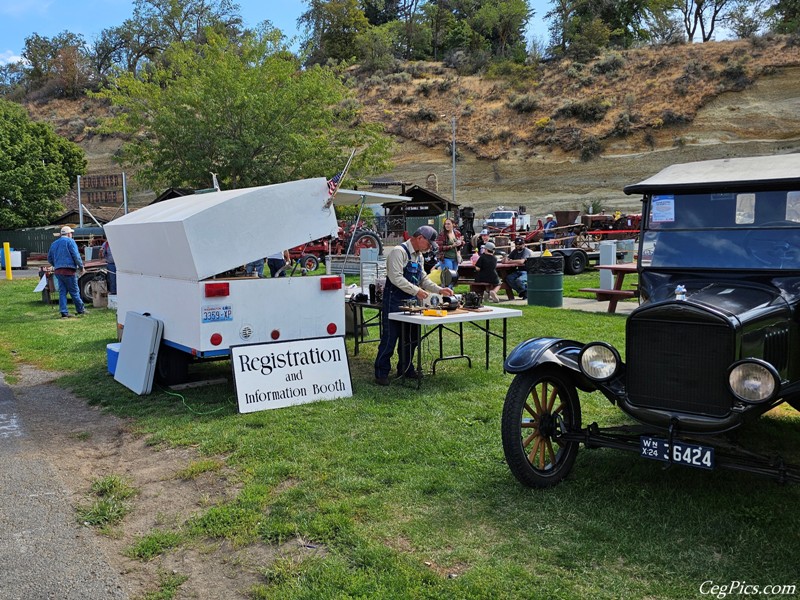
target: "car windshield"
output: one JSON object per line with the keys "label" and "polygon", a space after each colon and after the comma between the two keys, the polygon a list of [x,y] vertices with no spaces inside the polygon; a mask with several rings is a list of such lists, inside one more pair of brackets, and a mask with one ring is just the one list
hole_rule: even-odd
{"label": "car windshield", "polygon": [[510,219],[514,216],[512,212],[494,212],[492,213],[491,213],[489,218],[492,219],[498,219],[496,220],[505,219]]}
{"label": "car windshield", "polygon": [[670,268],[759,269],[800,270],[800,191],[770,191],[766,192],[694,194],[676,195],[654,195],[648,199],[648,221],[644,231],[641,251],[642,263],[646,266]]}

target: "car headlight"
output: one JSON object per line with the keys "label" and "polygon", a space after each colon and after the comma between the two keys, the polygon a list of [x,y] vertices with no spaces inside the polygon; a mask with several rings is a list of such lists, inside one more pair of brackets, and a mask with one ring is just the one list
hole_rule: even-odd
{"label": "car headlight", "polygon": [[729,373],[729,387],[732,393],[741,401],[747,403],[756,403],[765,402],[773,398],[780,384],[779,375],[773,366],[767,362],[755,359],[748,359],[733,364]]}
{"label": "car headlight", "polygon": [[595,343],[587,344],[580,353],[579,362],[581,372],[590,379],[598,381],[605,381],[610,379],[616,375],[619,369],[621,362],[618,352],[614,348],[607,344],[599,342]]}

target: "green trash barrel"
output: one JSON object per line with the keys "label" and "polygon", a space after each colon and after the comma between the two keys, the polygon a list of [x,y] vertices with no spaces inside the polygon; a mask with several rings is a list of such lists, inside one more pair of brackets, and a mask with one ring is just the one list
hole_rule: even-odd
{"label": "green trash barrel", "polygon": [[528,276],[527,287],[527,302],[529,306],[561,307],[563,303],[563,281],[564,259],[561,255],[547,257],[543,256],[527,259],[526,268]]}

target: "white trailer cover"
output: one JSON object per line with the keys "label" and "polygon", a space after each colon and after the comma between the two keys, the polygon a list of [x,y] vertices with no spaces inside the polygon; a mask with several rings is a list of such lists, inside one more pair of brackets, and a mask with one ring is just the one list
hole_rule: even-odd
{"label": "white trailer cover", "polygon": [[196,281],[200,281],[255,260],[322,237],[337,234],[337,224],[333,207],[325,207],[328,197],[326,178],[315,178],[273,185],[184,196],[145,207],[114,220],[104,227],[113,251],[118,272]]}

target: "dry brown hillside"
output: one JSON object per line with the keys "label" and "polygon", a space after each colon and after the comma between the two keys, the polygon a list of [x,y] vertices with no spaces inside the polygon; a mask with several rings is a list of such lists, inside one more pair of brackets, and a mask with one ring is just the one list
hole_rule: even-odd
{"label": "dry brown hillside", "polygon": [[[536,216],[555,209],[579,208],[590,200],[601,199],[607,207],[635,211],[639,200],[622,195],[622,186],[641,179],[674,162],[800,150],[800,39],[776,36],[768,40],[716,42],[609,53],[586,65],[564,61],[547,63],[504,78],[462,76],[438,63],[408,63],[392,74],[358,76],[354,69],[352,81],[366,120],[381,122],[396,141],[393,171],[384,177],[424,184],[429,174],[436,174],[441,195],[452,197],[450,146],[455,116],[458,157],[456,172],[456,201],[476,208],[479,217],[496,205],[524,205]],[[113,169],[110,157],[120,142],[90,134],[103,109],[91,100],[76,102],[59,101],[29,107],[35,117],[53,122],[59,131],[84,146],[90,161],[90,173],[101,173]]]}

